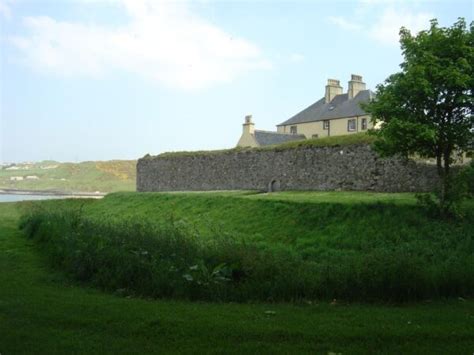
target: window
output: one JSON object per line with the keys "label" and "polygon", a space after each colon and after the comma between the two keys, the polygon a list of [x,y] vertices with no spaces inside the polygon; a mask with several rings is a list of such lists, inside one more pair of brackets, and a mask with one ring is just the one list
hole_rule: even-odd
{"label": "window", "polygon": [[324,122],[323,120],[323,129],[325,130],[329,130],[330,125],[330,121],[329,120],[325,120]]}
{"label": "window", "polygon": [[314,134],[313,133],[312,138],[318,138],[318,134]]}
{"label": "window", "polygon": [[367,128],[367,120],[366,118],[362,118],[361,124],[361,128],[362,130],[366,130]]}
{"label": "window", "polygon": [[290,126],[290,133],[293,134],[297,134],[297,126]]}
{"label": "window", "polygon": [[347,123],[347,130],[350,131],[355,131],[356,129],[356,120],[354,119],[349,119]]}

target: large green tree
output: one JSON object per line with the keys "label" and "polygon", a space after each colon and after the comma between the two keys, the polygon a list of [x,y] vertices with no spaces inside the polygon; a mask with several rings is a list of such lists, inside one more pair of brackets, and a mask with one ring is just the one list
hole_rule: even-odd
{"label": "large green tree", "polygon": [[401,71],[388,77],[383,84],[377,85],[376,98],[364,108],[372,115],[372,119],[379,128],[372,132],[379,137],[374,147],[384,156],[399,154],[406,156],[417,155],[424,157],[436,158],[441,184],[439,191],[439,202],[442,209],[449,210],[452,200],[452,165],[455,155],[467,151],[473,140],[472,128],[473,123],[474,87],[474,22],[467,27],[465,20],[461,18],[450,28],[439,27],[437,20],[432,20],[429,30],[413,35],[405,28],[400,29],[400,41],[404,60],[401,66]]}

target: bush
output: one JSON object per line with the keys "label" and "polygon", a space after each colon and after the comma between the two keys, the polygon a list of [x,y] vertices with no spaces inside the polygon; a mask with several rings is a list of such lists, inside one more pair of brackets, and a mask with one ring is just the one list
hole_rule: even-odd
{"label": "bush", "polygon": [[462,182],[465,186],[465,190],[470,198],[474,197],[474,160],[472,160],[469,165],[462,170],[460,174],[460,178]]}
{"label": "bush", "polygon": [[434,191],[434,194],[428,193],[415,195],[419,204],[425,208],[429,215],[437,217],[462,217],[461,205],[465,199],[472,198],[474,197],[474,160],[469,165],[458,171],[452,172],[452,176],[448,179],[452,182],[449,184],[450,188],[443,202],[439,188]]}

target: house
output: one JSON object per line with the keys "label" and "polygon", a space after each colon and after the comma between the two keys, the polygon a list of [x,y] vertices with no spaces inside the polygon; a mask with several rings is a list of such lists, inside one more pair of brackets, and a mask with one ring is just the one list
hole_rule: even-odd
{"label": "house", "polygon": [[10,181],[20,181],[24,180],[24,177],[22,176],[12,176],[11,178],[10,176]]}
{"label": "house", "polygon": [[305,139],[304,135],[275,132],[270,131],[256,130],[251,115],[247,115],[244,122],[242,135],[238,142],[237,147],[257,147],[273,145],[279,144],[287,142]]}
{"label": "house", "polygon": [[30,175],[32,176],[26,176],[26,179],[31,180],[38,180],[39,178],[39,177],[35,175]]}
{"label": "house", "polygon": [[361,103],[365,103],[371,100],[374,96],[373,92],[366,89],[366,84],[362,81],[362,76],[358,75],[352,74],[351,79],[348,83],[348,89],[347,93],[343,93],[343,89],[339,80],[329,79],[325,88],[325,96],[320,99],[310,106],[277,126],[277,132],[287,134],[302,134],[307,138],[315,138],[351,134],[365,131],[372,128],[370,117],[360,106]]}
{"label": "house", "polygon": [[242,147],[256,147],[268,145],[280,144],[285,142],[298,140],[352,134],[366,131],[373,127],[369,114],[362,109],[361,104],[369,102],[376,95],[370,90],[366,89],[366,85],[360,75],[352,74],[348,86],[347,93],[343,93],[343,89],[339,80],[329,79],[325,88],[325,96],[292,117],[278,125],[276,132],[255,130],[251,115],[246,116],[242,135],[237,146]]}

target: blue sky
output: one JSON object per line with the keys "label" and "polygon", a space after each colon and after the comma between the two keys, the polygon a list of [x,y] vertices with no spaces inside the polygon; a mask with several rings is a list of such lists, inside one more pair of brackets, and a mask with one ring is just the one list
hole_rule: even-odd
{"label": "blue sky", "polygon": [[427,28],[431,19],[436,17],[442,26],[450,26],[460,16],[470,22],[473,18],[473,1],[390,1],[372,0],[350,1],[188,1],[170,2],[143,0],[0,0],[0,116],[0,162],[51,160],[67,161],[132,159],[167,151],[228,148],[235,145],[241,133],[241,125],[246,114],[252,114],[258,129],[274,130],[275,126],[324,96],[324,87],[328,78],[340,79],[345,90],[351,73],[362,75],[369,88],[373,89],[389,75],[398,70],[402,59],[398,42],[398,30],[403,25],[414,32]]}

